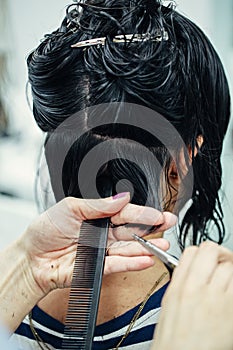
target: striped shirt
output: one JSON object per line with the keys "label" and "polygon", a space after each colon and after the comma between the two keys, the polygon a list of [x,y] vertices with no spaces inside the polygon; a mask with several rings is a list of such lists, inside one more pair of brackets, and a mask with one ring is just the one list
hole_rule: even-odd
{"label": "striped shirt", "polygon": [[[129,335],[128,335],[119,348],[119,349],[132,350],[149,350],[151,347],[155,327],[158,321],[159,314],[161,307],[161,301],[167,287],[168,283],[152,295],[147,302]],[[125,333],[132,319],[140,305],[137,306],[121,315],[103,324],[96,326],[94,340],[92,350],[105,350],[114,349]],[[39,335],[51,350],[56,349],[61,349],[64,330],[64,325],[41,310],[39,307],[35,306],[32,312],[33,325]],[[27,316],[11,338],[16,344],[18,350],[30,350],[41,349],[34,337],[30,329],[28,316]]]}

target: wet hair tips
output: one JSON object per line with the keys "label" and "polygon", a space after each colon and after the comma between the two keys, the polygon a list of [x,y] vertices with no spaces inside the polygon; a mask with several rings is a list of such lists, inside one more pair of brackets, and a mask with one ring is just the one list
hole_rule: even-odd
{"label": "wet hair tips", "polygon": [[[100,104],[119,103],[129,103],[151,109],[161,115],[174,126],[191,153],[194,182],[191,205],[183,218],[180,229],[180,243],[184,247],[187,236],[195,245],[206,239],[213,239],[210,232],[214,224],[216,232],[215,241],[222,243],[225,234],[221,204],[219,197],[222,173],[220,160],[223,142],[230,116],[230,101],[228,85],[222,64],[214,48],[203,32],[191,21],[176,11],[173,4],[164,7],[162,1],[150,0],[87,0],[71,4],[59,29],[45,36],[41,44],[27,57],[28,72],[33,98],[33,113],[38,126],[47,133],[47,143],[55,130],[73,114]],[[83,134],[71,147],[65,160],[63,170],[63,188],[66,196],[80,196],[80,191],[76,181],[79,167],[85,155],[90,149],[103,141],[112,140],[116,159],[102,166],[98,173],[97,184],[101,192],[106,176],[113,181],[113,189],[118,180],[133,186],[132,202],[144,205],[150,183],[154,183],[150,191],[149,205],[164,209],[172,203],[172,185],[168,176],[172,158],[166,147],[144,130],[121,124],[107,125],[91,129],[93,115],[90,113],[79,119],[77,127]],[[140,146],[147,148],[156,156],[165,176],[167,184],[165,205],[155,199],[160,195],[161,174],[154,170],[149,158],[141,157]],[[47,161],[52,184],[56,173],[56,147]],[[96,38],[105,38],[104,44],[78,48],[71,46],[83,41]],[[75,134],[73,130],[64,134],[57,134],[55,143],[61,147]],[[136,158],[130,162],[124,159],[123,149],[129,150]],[[131,39],[115,42],[114,37],[132,35]],[[144,35],[142,40],[136,41],[132,39],[137,34]],[[197,140],[201,134],[204,143],[199,147]],[[56,200],[61,199],[54,188]],[[142,163],[143,171],[137,165]],[[150,40],[159,36],[159,40]]]}

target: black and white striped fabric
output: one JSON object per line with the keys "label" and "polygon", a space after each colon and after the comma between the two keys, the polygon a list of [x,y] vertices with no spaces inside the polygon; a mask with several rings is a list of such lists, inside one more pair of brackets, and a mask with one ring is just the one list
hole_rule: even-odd
{"label": "black and white striped fabric", "polygon": [[[151,296],[147,302],[141,314],[127,338],[124,341],[119,349],[132,350],[149,350],[151,346],[155,327],[158,321],[159,314],[161,307],[161,301],[168,284],[166,284]],[[95,330],[95,334],[93,346],[93,350],[107,350],[114,349],[122,337],[125,333],[130,322],[139,307],[139,305],[120,316],[103,324],[97,326]],[[40,336],[50,349],[61,349],[63,335],[64,329],[64,325],[48,315],[36,306],[33,310],[32,314],[34,327]],[[34,337],[30,329],[28,316],[26,317],[23,322],[12,336],[11,339],[16,345],[18,350],[32,350],[41,349]]]}

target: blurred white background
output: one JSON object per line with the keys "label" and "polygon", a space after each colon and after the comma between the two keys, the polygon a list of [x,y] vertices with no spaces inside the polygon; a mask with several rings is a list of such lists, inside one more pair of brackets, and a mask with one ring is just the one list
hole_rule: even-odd
{"label": "blurred white background", "polygon": [[[0,90],[2,101],[8,116],[9,122],[8,133],[0,135],[0,220],[1,226],[0,249],[20,234],[37,213],[34,196],[34,182],[40,146],[43,138],[35,124],[26,97],[26,85],[27,81],[26,64],[26,57],[31,50],[36,47],[43,36],[58,27],[64,15],[66,5],[72,0],[34,0],[28,1],[0,0]],[[177,0],[179,11],[186,15],[200,25],[210,38],[219,53],[224,65],[231,87],[233,72],[233,0],[225,0],[221,2],[217,0]],[[228,131],[223,155],[224,177],[223,190],[225,194],[224,206],[226,227],[230,238],[224,243],[233,250],[233,187],[231,181],[233,170],[233,131],[232,124]],[[0,130],[4,128],[0,124]]]}

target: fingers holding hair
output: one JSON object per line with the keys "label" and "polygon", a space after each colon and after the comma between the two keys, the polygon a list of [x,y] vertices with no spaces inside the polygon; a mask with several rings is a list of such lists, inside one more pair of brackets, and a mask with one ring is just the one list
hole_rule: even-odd
{"label": "fingers holding hair", "polygon": [[207,241],[202,243],[199,247],[193,246],[186,248],[181,257],[179,265],[174,271],[171,283],[164,299],[165,303],[172,295],[174,298],[174,293],[180,297],[183,295],[193,295],[202,289],[209,288],[216,290],[227,290],[233,285],[232,281],[233,277],[233,252],[211,241]]}

